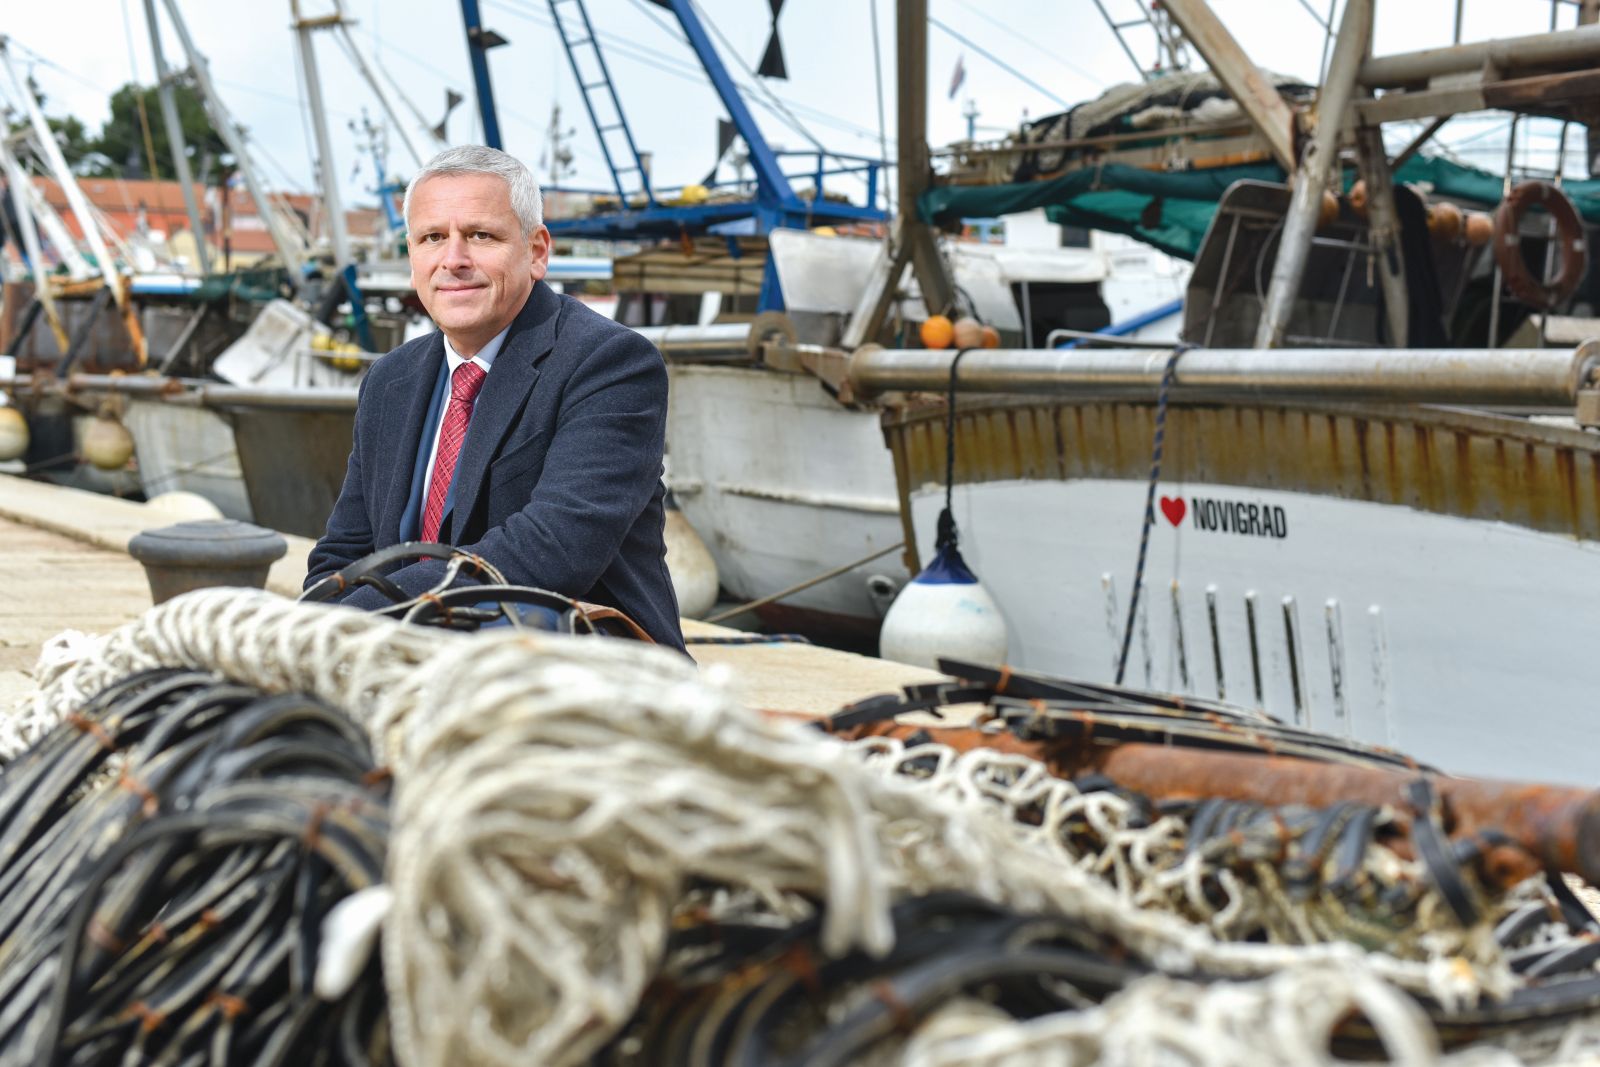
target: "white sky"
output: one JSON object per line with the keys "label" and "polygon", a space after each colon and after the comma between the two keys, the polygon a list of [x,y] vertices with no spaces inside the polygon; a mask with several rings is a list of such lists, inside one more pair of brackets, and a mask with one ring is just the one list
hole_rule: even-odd
{"label": "white sky", "polygon": [[[930,15],[1022,74],[1011,73],[936,25],[929,29],[929,139],[936,146],[965,136],[967,100],[977,105],[980,138],[1090,97],[1135,73],[1091,0],[930,0]],[[720,105],[668,11],[644,0],[587,0],[623,107],[640,148],[652,152],[658,186],[699,181],[712,164]],[[836,152],[876,156],[879,129],[870,13],[877,11],[891,154],[894,116],[893,0],[789,0],[779,23],[791,79],[767,83],[817,139]],[[313,186],[311,136],[303,120],[288,0],[180,0],[194,40],[208,55],[221,93],[256,145],[270,186],[308,189]],[[154,76],[141,0],[5,0],[0,26],[48,96],[48,114],[75,114],[94,132],[106,118],[110,93],[129,79],[149,83]],[[553,103],[562,105],[563,126],[573,127],[577,172],[566,184],[599,188],[611,184],[544,0],[480,0],[485,24],[511,41],[490,54],[504,146],[534,167],[539,164]],[[468,97],[450,121],[454,143],[479,139],[474,97],[458,0],[345,0],[357,40],[432,122],[441,115],[447,85]],[[1329,0],[1213,0],[1213,7],[1258,65],[1315,82],[1324,37],[1313,8],[1325,17]],[[383,114],[333,37],[322,32],[317,53],[346,200],[371,201],[372,166],[346,125],[366,108],[376,122]],[[1379,0],[1374,52],[1378,55],[1450,44],[1456,0]],[[718,48],[739,81],[760,59],[770,22],[767,0],[699,0],[703,12],[732,45]],[[1550,27],[1551,0],[1467,0],[1463,40],[1546,31]],[[1505,126],[1466,119],[1454,121],[1444,136],[1466,159],[1497,171],[1503,163]],[[770,143],[789,149],[808,148],[806,137],[760,106],[752,108]],[[958,57],[965,57],[966,83],[954,100],[945,94]],[[399,140],[390,135],[392,168],[407,174],[413,166]],[[1524,139],[1536,150],[1554,150],[1554,124]],[[165,37],[168,63],[183,64],[176,38],[168,27]],[[330,12],[333,0],[301,0],[307,16]],[[1133,12],[1132,0],[1106,0],[1118,16]],[[1574,23],[1574,8],[1561,4],[1561,25]]]}

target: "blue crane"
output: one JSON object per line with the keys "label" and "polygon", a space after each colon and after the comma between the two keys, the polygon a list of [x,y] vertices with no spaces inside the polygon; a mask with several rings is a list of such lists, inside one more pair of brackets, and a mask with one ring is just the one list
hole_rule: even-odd
{"label": "blue crane", "polygon": [[[666,205],[650,187],[644,163],[622,109],[583,0],[547,0],[610,171],[619,206],[616,210],[550,223],[550,230],[558,236],[629,240],[715,233],[769,233],[772,229],[884,221],[887,213],[874,206],[881,160],[813,152],[775,152],[767,142],[689,0],[651,0],[672,12],[746,147],[755,176],[755,196],[742,200]],[[481,25],[476,0],[461,0],[487,144],[500,147],[486,52],[505,40]],[[867,185],[866,206],[823,200],[823,179],[845,173],[865,174]],[[814,196],[808,200],[797,195],[779,159],[798,156],[815,157],[815,166],[806,172],[814,181]],[[759,305],[762,310],[783,308],[783,299],[773,262],[768,257]],[[829,158],[842,165],[828,170]]]}

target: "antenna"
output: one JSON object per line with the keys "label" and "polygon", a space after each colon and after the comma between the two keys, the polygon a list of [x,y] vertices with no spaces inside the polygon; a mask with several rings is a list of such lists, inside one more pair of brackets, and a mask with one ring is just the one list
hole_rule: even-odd
{"label": "antenna", "polygon": [[546,143],[541,155],[541,166],[548,166],[548,186],[555,186],[574,172],[574,154],[569,143],[576,131],[571,127],[563,129],[561,125],[561,108],[558,102],[552,105],[551,119],[546,132]]}

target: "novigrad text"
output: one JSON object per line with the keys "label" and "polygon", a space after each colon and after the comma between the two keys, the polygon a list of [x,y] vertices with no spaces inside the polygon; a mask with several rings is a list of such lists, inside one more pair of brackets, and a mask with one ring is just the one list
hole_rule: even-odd
{"label": "novigrad text", "polygon": [[1287,522],[1284,509],[1280,506],[1191,497],[1192,523],[1196,529],[1210,531],[1284,539],[1287,535]]}

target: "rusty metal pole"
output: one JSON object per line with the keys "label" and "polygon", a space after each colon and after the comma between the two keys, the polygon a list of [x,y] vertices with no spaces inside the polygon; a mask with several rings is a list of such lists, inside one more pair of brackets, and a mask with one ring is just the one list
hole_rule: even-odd
{"label": "rusty metal pole", "polygon": [[1493,849],[1486,858],[1487,874],[1505,888],[1541,870],[1577,873],[1592,883],[1600,881],[1600,790],[1535,783],[1454,778],[1437,774],[1242,752],[1218,751],[1143,742],[1095,743],[1092,739],[1034,742],[976,728],[881,722],[840,732],[844,737],[919,735],[964,752],[980,748],[1023,755],[1046,763],[1053,774],[1071,778],[1094,773],[1156,801],[1219,798],[1275,806],[1299,804],[1323,808],[1344,801],[1392,808],[1406,826],[1412,817],[1406,787],[1425,778],[1440,802],[1445,832],[1459,839],[1494,830],[1509,838],[1512,846]]}
{"label": "rusty metal pole", "polygon": [[1350,0],[1346,7],[1326,79],[1319,94],[1317,131],[1295,178],[1289,207],[1255,341],[1257,348],[1280,348],[1302,283],[1326,184],[1337,158],[1340,135],[1356,82],[1356,77],[1370,45],[1372,22],[1372,0]]}
{"label": "rusty metal pole", "polygon": [[[1591,883],[1600,880],[1600,791],[1542,784],[1464,779],[1250,754],[1178,750],[1162,745],[1131,743],[1111,747],[1079,746],[1082,770],[1094,770],[1127,788],[1157,799],[1217,797],[1269,804],[1301,803],[1320,808],[1343,801],[1390,806],[1406,812],[1405,788],[1410,782],[1426,777],[1442,803],[1446,831],[1453,836],[1467,836],[1491,829],[1505,834],[1533,861],[1504,872],[1501,884],[1515,883],[1538,868],[1579,874]],[[1075,766],[1070,758],[1064,766],[1052,759],[1063,771]]]}

